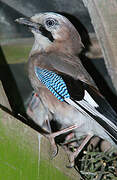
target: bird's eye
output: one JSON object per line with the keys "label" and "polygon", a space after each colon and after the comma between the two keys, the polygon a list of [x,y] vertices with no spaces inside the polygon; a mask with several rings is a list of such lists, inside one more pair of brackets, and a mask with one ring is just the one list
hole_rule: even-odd
{"label": "bird's eye", "polygon": [[45,22],[48,28],[49,27],[53,27],[56,23],[57,22],[53,19],[47,19],[49,20],[45,20],[47,21]]}

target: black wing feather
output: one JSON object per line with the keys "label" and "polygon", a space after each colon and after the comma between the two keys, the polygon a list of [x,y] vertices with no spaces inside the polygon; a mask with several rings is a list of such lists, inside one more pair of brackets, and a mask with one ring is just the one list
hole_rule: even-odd
{"label": "black wing feather", "polygon": [[70,76],[65,74],[61,74],[63,75],[60,75],[66,84],[68,91],[72,99],[73,98],[75,100],[79,101],[83,99],[84,95],[84,91],[83,82],[79,80],[76,80]]}
{"label": "black wing feather", "polygon": [[68,89],[68,91],[71,97],[71,99],[91,117],[103,127],[107,133],[113,140],[116,144],[117,142],[117,128],[114,128],[114,126],[112,126],[102,118],[98,116],[98,113],[97,114],[97,115],[94,114],[80,104],[80,101],[84,100],[85,92],[86,90],[92,98],[96,103],[99,106],[97,107],[93,107],[91,108],[97,110],[97,112],[101,113],[104,116],[109,120],[117,127],[117,115],[116,113],[105,99],[96,89],[85,83],[79,80],[75,80],[71,77],[68,75],[62,75],[62,77],[66,84]]}
{"label": "black wing feather", "polygon": [[117,124],[117,116],[116,112],[115,112],[107,101],[104,97],[100,95],[96,92],[97,90],[96,91],[89,86],[89,85],[84,83],[84,88],[91,96],[95,102],[99,105],[96,109],[96,110],[102,114],[107,118],[112,121],[116,126]]}

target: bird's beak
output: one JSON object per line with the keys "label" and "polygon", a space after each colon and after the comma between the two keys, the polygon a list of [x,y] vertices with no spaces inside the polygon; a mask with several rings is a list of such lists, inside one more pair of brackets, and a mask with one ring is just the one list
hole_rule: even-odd
{"label": "bird's beak", "polygon": [[22,24],[30,28],[31,29],[35,29],[39,30],[42,25],[38,23],[33,22],[29,19],[31,18],[19,18],[14,21],[20,24]]}
{"label": "bird's beak", "polygon": [[35,32],[42,35],[43,36],[47,37],[49,40],[53,42],[54,40],[54,39],[50,31],[46,30],[44,26],[42,24],[34,22],[29,18],[21,18],[17,19],[14,21],[20,24],[22,24],[28,27],[31,31],[33,34]]}

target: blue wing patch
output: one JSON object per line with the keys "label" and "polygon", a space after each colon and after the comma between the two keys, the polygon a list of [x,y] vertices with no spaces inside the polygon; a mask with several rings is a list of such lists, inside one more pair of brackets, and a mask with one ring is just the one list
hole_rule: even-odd
{"label": "blue wing patch", "polygon": [[61,77],[55,73],[51,71],[45,70],[47,69],[42,69],[36,66],[35,67],[35,71],[36,75],[41,82],[57,97],[57,99],[61,100],[59,101],[64,101],[65,98],[70,98],[70,96],[68,92],[67,87],[65,83]]}

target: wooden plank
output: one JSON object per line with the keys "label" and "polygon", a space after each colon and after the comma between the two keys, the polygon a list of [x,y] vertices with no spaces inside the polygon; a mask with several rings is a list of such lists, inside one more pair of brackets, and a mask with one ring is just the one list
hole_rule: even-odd
{"label": "wooden plank", "polygon": [[11,110],[10,103],[9,105],[8,99],[4,91],[1,80],[0,82],[0,105],[1,105],[9,109],[10,110]]}
{"label": "wooden plank", "polygon": [[[67,175],[68,178],[72,180],[80,180],[80,176],[78,172],[73,168],[69,168],[65,167],[70,164],[69,163],[68,157],[65,151],[59,146],[58,147],[58,151],[59,149],[57,156],[55,158],[51,159],[50,152],[50,144],[47,139],[43,138],[42,137],[41,146],[41,150],[40,157],[41,155],[41,160],[44,160],[48,162],[50,166],[51,167],[49,168],[54,167],[58,169],[63,173],[66,175]],[[54,174],[50,174],[50,176],[51,178],[49,179],[57,179],[57,177],[55,173]],[[59,179],[61,179],[60,177]]]}
{"label": "wooden plank", "polygon": [[88,9],[91,19],[93,25],[98,39],[102,50],[105,61],[106,66],[110,75],[115,88],[116,88],[117,91],[117,1],[115,0],[111,1],[103,0],[83,0],[83,1],[85,5]]}
{"label": "wooden plank", "polygon": [[[20,180],[20,179],[24,180],[29,179],[27,180],[37,179],[41,180],[54,179],[58,180],[60,179],[69,180],[74,179],[74,180],[79,178],[79,174],[73,169],[68,170],[66,167],[68,159],[65,152],[60,148],[59,147],[59,152],[57,157],[55,159],[51,160],[50,159],[49,153],[50,149],[50,145],[48,141],[44,138],[40,137],[40,135],[34,130],[28,126],[24,124],[15,118],[4,111],[0,109],[0,179],[6,179],[4,180],[15,179]],[[1,82],[0,83],[0,104],[6,107],[10,110],[11,110],[8,100],[6,96]]]}
{"label": "wooden plank", "polygon": [[38,159],[38,142],[37,133],[29,127],[25,125],[5,112],[1,110],[0,111],[0,179],[6,179],[4,180],[15,179],[20,180],[20,179],[24,180],[28,179],[29,180],[34,179],[38,179],[38,166],[39,168]]}
{"label": "wooden plank", "polygon": [[[38,152],[38,142],[37,133],[32,129],[26,125],[19,121],[9,114],[2,110],[0,110],[0,179],[5,179],[7,180],[11,179],[15,179],[20,180],[20,179],[24,180],[28,178],[29,179],[36,179],[39,177],[38,170],[39,165],[38,158],[39,153]],[[0,105],[1,105],[7,108],[11,111],[11,108],[6,95],[3,88],[1,81],[0,82]]]}
{"label": "wooden plank", "polygon": [[[48,155],[49,151],[49,146],[48,141],[43,138],[41,140],[41,150],[39,145],[40,141],[38,137],[38,133],[29,127],[8,114],[2,110],[0,110],[0,179],[11,180],[9,179],[26,180],[26,179],[30,180],[35,179],[33,180],[38,180],[57,179],[55,180],[63,179],[65,180],[78,179],[79,176],[77,172],[73,169],[67,169],[65,165],[66,161],[66,158],[64,158],[65,152],[61,151],[60,149],[58,157],[53,160],[50,160]],[[41,152],[41,157],[39,154],[40,150]]]}

